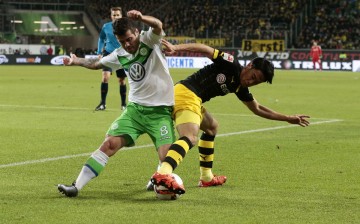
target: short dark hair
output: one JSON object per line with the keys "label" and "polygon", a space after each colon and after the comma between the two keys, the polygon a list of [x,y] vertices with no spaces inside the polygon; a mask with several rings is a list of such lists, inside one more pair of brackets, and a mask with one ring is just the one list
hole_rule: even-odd
{"label": "short dark hair", "polygon": [[118,35],[121,36],[125,35],[128,30],[130,30],[134,33],[136,29],[136,25],[135,25],[134,21],[126,17],[124,17],[115,20],[112,25],[113,25],[113,31],[114,35]]}
{"label": "short dark hair", "polygon": [[263,74],[265,78],[265,81],[271,84],[274,76],[274,67],[273,63],[263,58],[262,58],[259,57],[252,60],[252,67],[261,71],[262,71]]}
{"label": "short dark hair", "polygon": [[122,8],[120,7],[111,7],[110,9],[110,13],[112,11],[118,11],[122,12]]}

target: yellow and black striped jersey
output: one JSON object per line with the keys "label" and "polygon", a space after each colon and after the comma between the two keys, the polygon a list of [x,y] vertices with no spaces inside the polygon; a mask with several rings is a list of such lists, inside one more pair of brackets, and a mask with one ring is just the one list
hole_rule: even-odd
{"label": "yellow and black striped jersey", "polygon": [[229,93],[235,93],[241,101],[252,101],[253,97],[248,88],[246,87],[241,87],[240,82],[240,74],[243,68],[239,63],[233,56],[227,53],[215,50],[213,60],[212,58],[213,63],[204,67],[196,72],[185,79],[180,81],[179,82],[194,92],[197,96],[201,98],[203,103],[217,96],[223,96]]}

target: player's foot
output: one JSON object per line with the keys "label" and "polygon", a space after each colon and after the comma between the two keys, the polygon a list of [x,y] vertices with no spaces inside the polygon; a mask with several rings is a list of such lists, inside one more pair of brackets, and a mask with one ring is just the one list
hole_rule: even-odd
{"label": "player's foot", "polygon": [[105,110],[106,109],[106,105],[101,103],[95,108],[95,111]]}
{"label": "player's foot", "polygon": [[122,105],[121,108],[121,110],[125,110],[126,109],[126,105]]}
{"label": "player's foot", "polygon": [[78,189],[75,187],[75,183],[74,183],[71,185],[58,184],[58,188],[59,192],[63,194],[68,197],[76,197],[78,194]]}
{"label": "player's foot", "polygon": [[151,181],[151,180],[147,183],[146,188],[146,190],[149,191],[154,191],[154,185]]}
{"label": "player's foot", "polygon": [[173,192],[177,194],[183,194],[185,193],[185,189],[183,185],[179,185],[176,181],[174,177],[170,174],[161,174],[157,172],[155,172],[151,178],[151,182],[155,185],[159,186],[160,185],[165,187],[170,190],[169,191]]}
{"label": "player's foot", "polygon": [[202,181],[204,180],[200,180],[198,186],[201,187],[205,187],[218,186],[224,184],[226,182],[227,178],[226,176],[214,176],[212,180],[208,182]]}

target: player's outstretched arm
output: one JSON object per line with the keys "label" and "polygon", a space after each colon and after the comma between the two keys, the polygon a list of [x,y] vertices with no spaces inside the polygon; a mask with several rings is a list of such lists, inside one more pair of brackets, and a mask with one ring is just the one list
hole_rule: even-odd
{"label": "player's outstretched arm", "polygon": [[215,49],[209,46],[203,44],[197,43],[182,44],[174,45],[164,39],[162,39],[162,43],[164,47],[164,53],[167,55],[172,55],[176,53],[177,52],[182,51],[195,52],[202,53],[207,57],[211,59],[212,59]]}
{"label": "player's outstretched arm", "polygon": [[63,60],[63,64],[66,66],[71,66],[76,65],[84,67],[90,69],[99,69],[103,67],[101,63],[100,64],[100,59],[99,57],[95,58],[79,58],[74,54],[70,54],[70,58],[64,57]]}
{"label": "player's outstretched arm", "polygon": [[285,115],[272,110],[260,104],[254,99],[253,101],[245,102],[243,102],[253,113],[259,116],[267,119],[274,120],[285,121],[291,124],[297,124],[303,127],[307,127],[310,123],[307,119],[311,117],[307,115]]}

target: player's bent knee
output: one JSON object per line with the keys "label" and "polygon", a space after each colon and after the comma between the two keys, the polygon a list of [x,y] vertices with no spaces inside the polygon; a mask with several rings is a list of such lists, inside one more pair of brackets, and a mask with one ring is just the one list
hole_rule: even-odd
{"label": "player's bent knee", "polygon": [[112,135],[111,137],[107,137],[100,147],[101,152],[102,151],[110,157],[110,156],[114,155],[117,151],[123,147],[124,143],[123,139],[118,137],[114,137]]}
{"label": "player's bent knee", "polygon": [[213,136],[215,136],[217,134],[219,126],[219,123],[215,120],[213,120],[213,121],[210,126],[209,126],[200,130],[204,131],[207,134]]}

